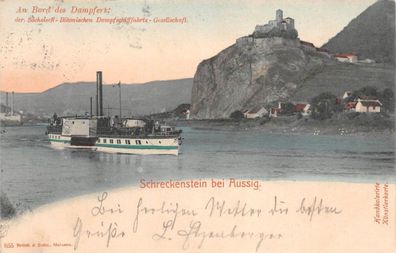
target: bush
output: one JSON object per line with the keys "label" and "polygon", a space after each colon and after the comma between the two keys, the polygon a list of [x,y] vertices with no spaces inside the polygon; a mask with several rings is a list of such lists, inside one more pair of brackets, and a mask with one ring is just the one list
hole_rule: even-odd
{"label": "bush", "polygon": [[285,103],[284,103],[282,107],[282,114],[286,115],[290,115],[289,116],[293,114],[294,112],[294,106],[296,106],[292,103],[289,102]]}
{"label": "bush", "polygon": [[181,117],[185,116],[185,112],[188,110],[190,110],[191,104],[180,104],[180,106],[179,104],[175,110],[174,108],[174,114],[179,117]]}
{"label": "bush", "polygon": [[353,92],[353,97],[362,97],[366,96],[373,97],[377,97],[379,96],[379,92],[378,92],[376,87],[370,86],[366,86],[358,90]]}
{"label": "bush", "polygon": [[263,117],[260,121],[260,125],[263,125],[269,122],[270,120],[271,122],[271,118],[267,116],[265,117]]}
{"label": "bush", "polygon": [[384,111],[393,112],[395,109],[394,92],[392,89],[388,88],[387,88],[385,89],[384,89],[380,97],[380,100],[383,104],[383,108],[386,110]]}
{"label": "bush", "polygon": [[329,92],[325,92],[315,97],[311,100],[311,118],[315,119],[322,120],[328,119],[332,117],[334,113],[343,111],[342,110],[342,105],[338,104],[337,103],[337,97]]}
{"label": "bush", "polygon": [[238,120],[240,120],[244,118],[244,115],[241,111],[237,110],[235,111],[234,112],[230,114],[230,118]]}
{"label": "bush", "polygon": [[346,117],[350,120],[354,119],[360,116],[360,113],[358,112],[350,112],[346,114]]}
{"label": "bush", "polygon": [[301,112],[298,112],[296,116],[297,120],[300,120],[303,116]]}

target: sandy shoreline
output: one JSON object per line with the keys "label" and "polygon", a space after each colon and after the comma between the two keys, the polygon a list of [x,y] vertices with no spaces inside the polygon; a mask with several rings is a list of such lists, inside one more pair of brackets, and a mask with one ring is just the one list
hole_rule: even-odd
{"label": "sandy shoreline", "polygon": [[[345,252],[345,248],[349,252],[392,252],[396,249],[395,228],[395,184],[366,184],[326,182],[249,181],[233,182],[225,179],[223,188],[220,180],[213,181],[209,179],[205,188],[153,189],[140,189],[136,187],[129,187],[86,195],[46,205],[13,220],[1,223],[9,226],[6,234],[1,240],[1,252],[131,252],[177,252],[218,252],[220,248],[224,252]],[[261,185],[256,191],[253,185]]]}

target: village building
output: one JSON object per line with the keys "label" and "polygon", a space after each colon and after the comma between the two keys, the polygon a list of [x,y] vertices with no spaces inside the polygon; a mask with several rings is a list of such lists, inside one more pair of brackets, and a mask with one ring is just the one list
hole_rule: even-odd
{"label": "village building", "polygon": [[345,91],[345,92],[342,97],[343,100],[344,98],[344,100],[348,98],[352,95],[352,91]]}
{"label": "village building", "polygon": [[353,101],[349,102],[345,105],[345,111],[354,112],[356,110],[356,106],[357,102]]}
{"label": "village building", "polygon": [[248,119],[261,118],[268,114],[268,112],[264,107],[258,106],[250,110],[247,110],[243,111],[244,117]]}
{"label": "village building", "polygon": [[335,57],[339,62],[358,63],[358,59],[357,55],[348,53],[349,54],[336,54]]}
{"label": "village building", "polygon": [[298,113],[304,112],[303,111],[307,104],[297,103],[299,104],[295,104],[293,110],[293,112]]}
{"label": "village building", "polygon": [[310,104],[306,104],[306,105],[303,110],[302,115],[305,116],[309,116],[311,113],[311,106]]}
{"label": "village building", "polygon": [[301,115],[306,116],[310,115],[310,104],[304,103],[297,103],[296,105],[295,103],[294,110],[293,108],[294,113],[301,113]]}
{"label": "village building", "polygon": [[377,99],[376,100],[372,99],[370,100],[366,99],[362,99],[358,98],[356,103],[355,110],[356,112],[367,113],[379,113],[381,110],[382,103]]}
{"label": "village building", "polygon": [[272,107],[269,112],[269,117],[274,118],[276,118],[281,111],[281,109],[276,107]]}

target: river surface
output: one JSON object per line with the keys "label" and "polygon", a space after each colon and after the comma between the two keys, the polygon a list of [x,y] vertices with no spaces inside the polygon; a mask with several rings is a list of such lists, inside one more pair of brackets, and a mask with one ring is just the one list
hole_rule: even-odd
{"label": "river surface", "polygon": [[31,208],[73,196],[126,186],[136,186],[141,178],[148,180],[225,178],[237,178],[271,180],[330,181],[365,183],[382,182],[393,182],[396,175],[395,164],[395,145],[393,136],[342,136],[299,134],[271,134],[254,131],[224,131],[183,128],[184,142],[179,156],[152,156],[109,154],[88,151],[58,150],[51,148],[46,139],[44,126],[1,128],[7,131],[1,135],[0,158],[1,174],[0,187],[12,202]]}

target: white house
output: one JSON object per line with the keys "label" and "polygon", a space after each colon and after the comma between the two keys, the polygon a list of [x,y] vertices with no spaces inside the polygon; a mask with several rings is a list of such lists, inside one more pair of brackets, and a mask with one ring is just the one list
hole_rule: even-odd
{"label": "white house", "polygon": [[244,112],[244,117],[249,119],[260,118],[269,113],[268,112],[264,107],[255,107],[254,109],[250,110]]}
{"label": "white house", "polygon": [[351,96],[352,95],[352,91],[345,91],[344,96],[343,94],[342,99],[345,99]]}
{"label": "white house", "polygon": [[356,63],[358,62],[358,58],[357,55],[353,54],[336,54],[335,57],[338,61],[343,62]]}
{"label": "white house", "polygon": [[378,99],[376,100],[367,100],[361,99],[359,98],[356,104],[355,109],[356,112],[369,113],[379,113],[381,109],[382,104]]}
{"label": "white house", "polygon": [[311,113],[311,108],[310,104],[306,104],[303,110],[302,115],[305,116],[309,116]]}
{"label": "white house", "polygon": [[20,114],[15,114],[17,113],[12,114],[8,113],[0,113],[0,121],[5,121],[16,122],[20,123],[22,119]]}

